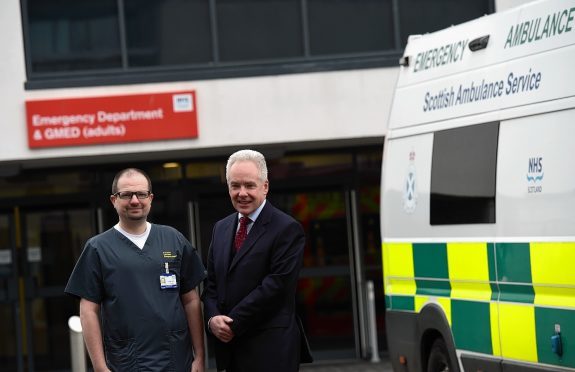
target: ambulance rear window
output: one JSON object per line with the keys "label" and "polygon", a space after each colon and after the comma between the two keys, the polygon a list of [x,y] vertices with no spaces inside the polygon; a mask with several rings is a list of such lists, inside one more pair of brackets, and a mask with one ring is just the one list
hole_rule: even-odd
{"label": "ambulance rear window", "polygon": [[495,223],[496,209],[496,169],[499,122],[489,123],[439,131],[434,134],[432,164],[430,206],[430,225],[475,224]]}

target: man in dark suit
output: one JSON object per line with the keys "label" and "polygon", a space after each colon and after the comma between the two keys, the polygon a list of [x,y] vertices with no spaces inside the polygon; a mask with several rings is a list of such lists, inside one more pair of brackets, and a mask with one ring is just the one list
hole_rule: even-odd
{"label": "man in dark suit", "polygon": [[301,339],[303,332],[298,327],[295,310],[295,294],[299,274],[302,264],[305,239],[302,226],[291,217],[272,206],[266,198],[269,188],[265,158],[258,152],[251,150],[241,150],[231,155],[226,166],[226,177],[231,201],[237,212],[217,222],[214,227],[207,262],[208,274],[203,295],[204,309],[208,335],[215,337],[215,353],[217,369],[232,372],[290,372],[299,371]]}

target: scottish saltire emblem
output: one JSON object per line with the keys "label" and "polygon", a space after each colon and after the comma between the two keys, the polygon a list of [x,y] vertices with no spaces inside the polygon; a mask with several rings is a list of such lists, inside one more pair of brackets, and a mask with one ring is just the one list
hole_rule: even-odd
{"label": "scottish saltire emblem", "polygon": [[406,213],[410,214],[414,212],[416,208],[417,204],[417,196],[416,170],[414,162],[415,158],[415,152],[411,151],[409,155],[409,164],[407,173],[405,179],[404,183],[403,196],[403,207]]}

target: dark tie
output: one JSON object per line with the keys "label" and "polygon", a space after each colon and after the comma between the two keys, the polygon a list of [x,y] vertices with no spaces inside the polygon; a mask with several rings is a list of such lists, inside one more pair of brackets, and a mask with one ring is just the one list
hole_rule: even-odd
{"label": "dark tie", "polygon": [[247,236],[248,231],[247,230],[248,225],[251,221],[249,218],[241,216],[239,220],[240,225],[235,237],[234,243],[234,247],[236,252],[239,251],[240,248],[245,240]]}

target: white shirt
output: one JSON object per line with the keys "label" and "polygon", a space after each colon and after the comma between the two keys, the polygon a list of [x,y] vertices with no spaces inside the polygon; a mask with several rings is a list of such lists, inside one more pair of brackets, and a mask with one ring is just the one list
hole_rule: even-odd
{"label": "white shirt", "polygon": [[[251,222],[248,224],[247,229],[248,234],[253,226],[253,222],[255,222],[262,210],[266,202],[266,198],[264,200],[260,206],[253,212],[247,216],[250,220]],[[243,215],[240,213],[238,213],[238,221]],[[239,223],[236,230],[236,233],[239,229]]]}
{"label": "white shirt", "polygon": [[151,227],[151,223],[150,223],[146,221],[146,229],[144,233],[136,235],[127,232],[120,227],[119,223],[113,227],[125,236],[141,249],[143,249],[143,248],[148,237],[150,232]]}

